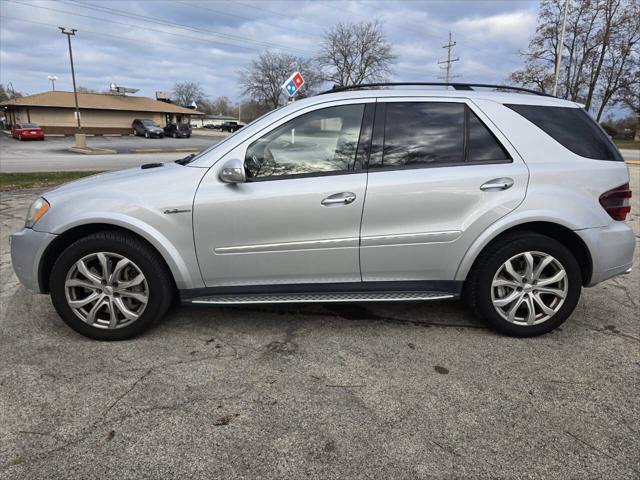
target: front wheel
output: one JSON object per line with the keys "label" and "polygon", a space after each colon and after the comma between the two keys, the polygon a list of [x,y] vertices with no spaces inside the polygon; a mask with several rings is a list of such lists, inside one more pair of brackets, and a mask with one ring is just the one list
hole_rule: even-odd
{"label": "front wheel", "polygon": [[563,244],[549,237],[535,233],[526,232],[508,236],[496,242],[483,252],[470,273],[465,286],[465,296],[472,309],[494,329],[509,336],[522,337],[537,336],[551,331],[564,322],[574,310],[580,297],[582,281],[580,268],[574,256]]}
{"label": "front wheel", "polygon": [[96,233],[80,239],[64,250],[53,266],[50,279],[52,301],[58,313],[71,328],[85,336],[100,340],[120,340],[132,337],[147,329],[167,311],[173,297],[173,285],[169,271],[160,256],[148,245],[133,235],[118,231],[106,231]]}

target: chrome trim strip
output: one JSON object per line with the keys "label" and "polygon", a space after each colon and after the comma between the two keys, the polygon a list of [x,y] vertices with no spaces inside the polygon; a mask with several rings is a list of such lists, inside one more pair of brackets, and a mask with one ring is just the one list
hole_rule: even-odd
{"label": "chrome trim strip", "polygon": [[362,237],[361,246],[367,247],[401,245],[414,244],[439,243],[451,242],[458,239],[462,233],[461,231],[441,231],[439,232],[430,232],[403,234],[372,236],[368,236]]}
{"label": "chrome trim strip", "polygon": [[234,246],[220,247],[214,248],[214,253],[218,255],[233,254],[256,253],[293,251],[298,250],[331,249],[342,248],[357,248],[359,243],[358,238],[348,238],[321,240],[293,242],[284,242],[280,243]]}

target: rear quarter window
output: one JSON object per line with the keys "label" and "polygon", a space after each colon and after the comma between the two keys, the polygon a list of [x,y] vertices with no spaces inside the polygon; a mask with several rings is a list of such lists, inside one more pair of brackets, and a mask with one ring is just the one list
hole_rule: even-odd
{"label": "rear quarter window", "polygon": [[516,112],[534,124],[563,146],[579,156],[600,160],[623,161],[620,153],[602,129],[584,110],[579,108],[527,105],[505,104],[505,106]]}

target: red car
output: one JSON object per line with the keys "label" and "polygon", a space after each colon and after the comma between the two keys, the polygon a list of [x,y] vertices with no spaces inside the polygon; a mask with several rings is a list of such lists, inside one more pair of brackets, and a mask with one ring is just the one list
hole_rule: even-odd
{"label": "red car", "polygon": [[22,124],[14,124],[11,130],[11,134],[13,138],[17,138],[18,140],[29,139],[44,140],[45,137],[44,132],[37,124],[31,123],[26,123]]}

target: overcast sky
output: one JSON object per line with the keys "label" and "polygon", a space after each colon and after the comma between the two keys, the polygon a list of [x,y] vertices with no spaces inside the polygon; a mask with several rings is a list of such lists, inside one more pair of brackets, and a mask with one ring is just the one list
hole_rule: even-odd
{"label": "overcast sky", "polygon": [[301,1],[244,1],[155,0],[151,1],[0,0],[0,84],[12,83],[15,89],[29,94],[50,90],[48,75],[57,75],[56,89],[72,90],[66,39],[56,27],[63,26],[78,29],[77,35],[72,40],[78,85],[102,91],[112,82],[141,89],[139,94],[153,97],[158,90],[170,90],[175,82],[188,80],[200,83],[212,99],[223,94],[236,101],[241,96],[238,84],[239,73],[253,58],[266,49],[283,50],[302,56],[314,56],[324,31],[341,21],[380,20],[398,58],[393,81],[436,81],[441,73],[436,61],[446,58],[445,44],[450,29],[457,43],[453,54],[461,60],[454,64],[453,71],[460,81],[503,83],[510,72],[523,64],[519,51],[525,50],[536,25],[537,1]]}

